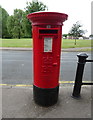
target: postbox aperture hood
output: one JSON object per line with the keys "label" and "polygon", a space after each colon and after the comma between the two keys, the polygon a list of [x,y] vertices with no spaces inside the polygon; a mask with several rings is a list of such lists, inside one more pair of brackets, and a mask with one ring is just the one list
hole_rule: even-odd
{"label": "postbox aperture hood", "polygon": [[32,23],[32,25],[51,25],[49,24],[54,25],[63,25],[63,23],[66,19],[67,21],[68,15],[67,14],[56,12],[36,12],[34,13],[28,14],[27,17]]}

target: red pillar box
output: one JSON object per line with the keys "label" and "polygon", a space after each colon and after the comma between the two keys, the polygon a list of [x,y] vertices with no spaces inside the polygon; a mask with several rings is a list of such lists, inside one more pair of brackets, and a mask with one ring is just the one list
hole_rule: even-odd
{"label": "red pillar box", "polygon": [[58,98],[59,85],[60,59],[61,48],[62,30],[62,26],[64,21],[67,20],[68,15],[62,13],[52,12],[38,12],[30,14],[26,17],[32,22],[33,43],[33,47],[34,55],[33,53],[34,59],[34,76],[33,91],[34,99],[37,104],[45,106],[49,106],[54,104],[57,102]]}

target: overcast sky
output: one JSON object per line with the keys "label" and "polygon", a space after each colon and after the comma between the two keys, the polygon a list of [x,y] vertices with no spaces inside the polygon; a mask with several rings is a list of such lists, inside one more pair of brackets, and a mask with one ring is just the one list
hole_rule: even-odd
{"label": "overcast sky", "polygon": [[[68,20],[64,22],[63,30],[63,34],[66,33],[68,33],[72,26],[72,25],[78,21],[83,25],[82,29],[87,30],[86,35],[87,36],[91,34],[91,3],[93,0],[37,0],[41,2],[42,2],[48,7],[48,11],[57,12],[65,13],[68,14]],[[32,0],[4,0],[0,0],[0,5],[10,14],[8,15],[12,15],[13,14],[13,10],[17,8],[20,9],[24,10],[24,9],[26,6],[26,2],[29,1],[27,2],[32,2]]]}

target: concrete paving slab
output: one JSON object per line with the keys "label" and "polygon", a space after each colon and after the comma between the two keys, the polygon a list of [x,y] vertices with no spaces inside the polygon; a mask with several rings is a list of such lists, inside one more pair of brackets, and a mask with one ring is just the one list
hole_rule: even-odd
{"label": "concrete paving slab", "polygon": [[91,94],[91,86],[82,86],[81,97],[82,95],[81,99],[78,99],[78,100],[71,97],[72,92],[73,90],[73,86],[71,85],[61,85],[60,88],[59,95],[59,99],[57,103],[57,104],[54,105],[49,107],[44,107],[40,106],[35,103],[34,104],[33,96],[33,92],[32,87],[12,87],[10,86],[6,87],[6,86],[2,88],[2,114],[3,118],[91,118],[91,103],[92,99]]}

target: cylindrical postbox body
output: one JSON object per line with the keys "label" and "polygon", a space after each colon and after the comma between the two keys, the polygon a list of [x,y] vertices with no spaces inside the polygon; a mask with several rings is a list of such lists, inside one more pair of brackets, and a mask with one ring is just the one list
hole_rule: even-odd
{"label": "cylindrical postbox body", "polygon": [[60,61],[61,46],[62,32],[62,28],[63,22],[67,19],[68,15],[62,13],[52,12],[38,12],[30,14],[26,17],[32,22],[33,43],[33,49],[34,55],[33,53],[34,63],[34,75],[33,92],[35,102],[41,105],[46,106],[52,105],[56,103],[58,99],[59,83],[59,79]]}

